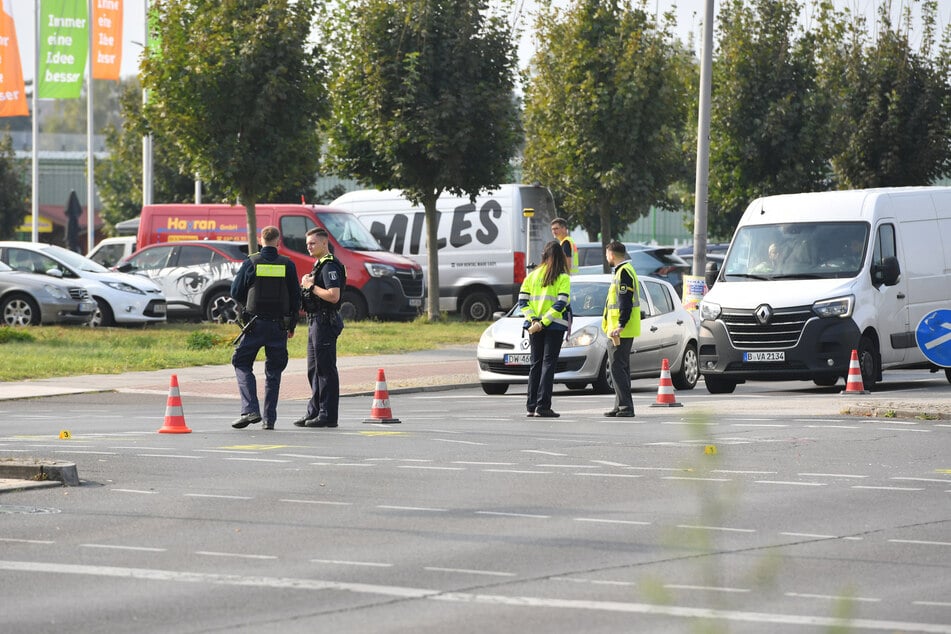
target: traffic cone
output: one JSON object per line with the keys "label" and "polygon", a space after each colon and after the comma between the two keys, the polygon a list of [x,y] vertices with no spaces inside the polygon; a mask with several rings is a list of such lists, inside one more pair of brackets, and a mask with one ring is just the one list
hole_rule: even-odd
{"label": "traffic cone", "polygon": [[157,433],[192,433],[191,429],[187,427],[184,417],[178,382],[177,375],[173,374],[171,378],[164,423],[163,427]]}
{"label": "traffic cone", "polygon": [[665,358],[662,362],[661,374],[659,381],[658,391],[655,403],[650,407],[682,407],[681,403],[676,402],[674,391],[669,368],[669,361]]}
{"label": "traffic cone", "polygon": [[381,367],[378,371],[373,403],[371,409],[370,417],[363,420],[363,423],[402,423],[399,419],[393,417],[391,411],[385,377],[384,371]]}
{"label": "traffic cone", "polygon": [[852,349],[846,387],[840,394],[869,394],[870,392],[864,389],[864,385],[860,365],[859,363],[857,350]]}

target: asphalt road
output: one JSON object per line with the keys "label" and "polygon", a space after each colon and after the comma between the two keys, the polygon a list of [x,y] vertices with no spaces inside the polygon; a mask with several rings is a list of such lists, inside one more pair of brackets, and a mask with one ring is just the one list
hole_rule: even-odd
{"label": "asphalt road", "polygon": [[[649,408],[655,390],[645,383],[635,394],[637,419],[603,419],[612,397],[557,392],[558,419],[524,419],[523,392],[488,398],[478,388],[404,394],[390,398],[399,425],[365,424],[367,398],[342,399],[342,427],[335,429],[232,430],[233,402],[192,396],[183,405],[190,434],[159,434],[166,400],[159,395],[89,394],[0,402],[0,453],[74,461],[84,485],[4,493],[0,498],[0,631],[7,632],[517,632],[951,632],[951,422],[796,414],[794,404],[828,392],[796,384],[772,384],[733,395],[734,409],[711,406],[719,400],[698,389],[684,396],[682,408]],[[943,378],[923,389],[948,390]]]}

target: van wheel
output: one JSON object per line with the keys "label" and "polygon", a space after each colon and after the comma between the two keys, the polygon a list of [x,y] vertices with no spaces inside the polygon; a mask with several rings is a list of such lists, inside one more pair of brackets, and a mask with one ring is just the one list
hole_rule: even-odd
{"label": "van wheel", "polygon": [[863,336],[859,341],[858,356],[864,389],[869,390],[873,389],[875,383],[880,379],[881,373],[879,366],[878,355],[874,344],[870,338]]}
{"label": "van wheel", "polygon": [[711,375],[704,375],[705,386],[710,394],[728,394],[733,393],[737,385],[736,381]]}
{"label": "van wheel", "polygon": [[699,378],[699,362],[695,345],[689,344],[685,349],[680,366],[680,371],[672,375],[672,384],[678,390],[690,390],[694,388]]}
{"label": "van wheel", "polygon": [[231,297],[229,292],[220,290],[213,293],[209,298],[205,306],[204,316],[206,321],[221,323],[235,323],[237,319],[237,306],[235,300]]}
{"label": "van wheel", "polygon": [[504,395],[508,388],[508,384],[502,383],[482,383],[481,386],[484,392],[488,395]]}
{"label": "van wheel", "polygon": [[92,319],[86,324],[91,327],[107,327],[115,324],[114,316],[109,304],[105,300],[96,297],[95,299],[97,306]]}
{"label": "van wheel", "polygon": [[341,317],[344,321],[361,321],[367,319],[368,315],[368,311],[366,302],[358,292],[348,289],[343,292],[339,304],[339,310]]}
{"label": "van wheel", "polygon": [[463,321],[485,321],[490,320],[495,309],[495,303],[492,297],[485,293],[481,292],[475,292],[466,296],[461,305],[460,311]]}

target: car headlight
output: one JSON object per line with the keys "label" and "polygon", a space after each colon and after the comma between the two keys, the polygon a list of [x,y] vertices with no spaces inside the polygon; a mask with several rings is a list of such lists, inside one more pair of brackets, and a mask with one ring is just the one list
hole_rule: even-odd
{"label": "car headlight", "polygon": [[48,294],[57,299],[69,299],[69,295],[64,289],[51,285],[44,285],[43,288]]}
{"label": "car headlight", "polygon": [[395,267],[386,264],[376,263],[365,263],[364,266],[371,277],[379,278],[380,277],[387,277],[395,275],[396,271]]}
{"label": "car headlight", "polygon": [[819,301],[813,304],[812,308],[814,313],[822,318],[829,317],[838,317],[843,318],[851,316],[854,302],[854,296],[850,296]]}
{"label": "car headlight", "polygon": [[484,330],[479,340],[478,347],[483,348],[494,348],[495,344],[495,339],[493,335],[493,327],[490,326]]}
{"label": "car headlight", "polygon": [[144,295],[145,292],[125,282],[109,281],[102,282],[107,286],[115,290],[135,294]]}
{"label": "car headlight", "polygon": [[717,304],[705,301],[701,301],[699,311],[700,309],[700,314],[701,320],[708,320],[712,321],[717,319],[721,312],[721,307]]}
{"label": "car headlight", "polygon": [[595,325],[588,325],[576,332],[572,333],[562,346],[563,348],[576,347],[584,347],[592,345],[598,338],[603,335],[601,328]]}

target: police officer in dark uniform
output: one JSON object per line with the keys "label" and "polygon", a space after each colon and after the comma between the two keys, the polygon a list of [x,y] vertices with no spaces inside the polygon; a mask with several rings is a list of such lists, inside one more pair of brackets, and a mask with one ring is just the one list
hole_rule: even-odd
{"label": "police officer in dark uniform", "polygon": [[339,377],[336,365],[336,341],[344,325],[338,309],[342,292],[346,285],[346,272],[344,267],[329,250],[329,237],[326,230],[318,227],[306,232],[306,244],[309,252],[316,260],[313,270],[301,278],[300,290],[303,307],[308,316],[309,328],[307,352],[307,374],[312,390],[312,397],[308,403],[305,415],[293,424],[302,427],[338,427]]}
{"label": "police officer in dark uniform", "polygon": [[296,268],[289,258],[278,255],[277,249],[280,239],[280,232],[275,226],[267,226],[261,232],[262,249],[243,263],[231,285],[231,295],[238,304],[244,306],[242,314],[243,327],[232,360],[236,374],[242,406],[242,416],[231,425],[238,430],[262,421],[257,392],[256,379],[253,372],[253,363],[260,349],[264,347],[266,355],[265,370],[264,429],[274,429],[282,373],[288,364],[287,340],[293,336],[300,308],[300,297],[298,289]]}

